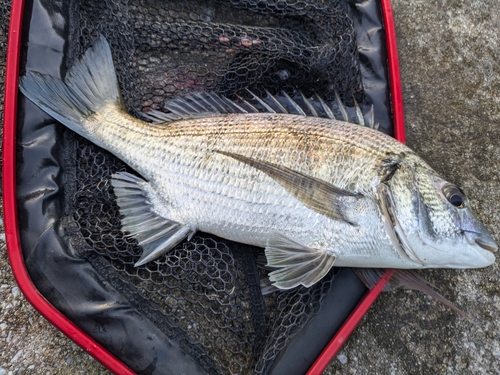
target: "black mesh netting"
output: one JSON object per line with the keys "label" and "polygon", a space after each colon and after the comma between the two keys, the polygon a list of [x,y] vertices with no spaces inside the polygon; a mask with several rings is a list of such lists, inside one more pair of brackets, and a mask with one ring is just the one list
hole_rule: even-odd
{"label": "black mesh netting", "polygon": [[135,112],[152,108],[161,110],[161,103],[167,98],[194,91],[209,91],[231,96],[246,88],[262,96],[265,88],[274,94],[284,90],[289,93],[300,88],[308,96],[315,92],[327,100],[333,100],[335,90],[349,103],[354,95],[361,102],[362,94],[356,40],[352,22],[348,16],[346,1],[288,0],[245,0],[137,1],[85,1],[75,5],[73,28],[71,56],[75,57],[84,52],[100,32],[110,41],[117,66],[119,79],[128,108]]}
{"label": "black mesh netting", "polygon": [[[108,0],[104,1],[74,0],[69,3],[67,59],[68,67],[101,33],[110,42],[122,92],[128,109],[137,116],[151,109],[161,110],[166,99],[195,91],[215,92],[233,98],[244,93],[247,88],[259,95],[301,91],[307,96],[317,93],[327,101],[333,100],[336,91],[348,106],[354,98],[365,106],[356,38],[347,3],[340,0],[169,0]],[[133,267],[141,252],[137,242],[121,232],[120,217],[109,180],[111,174],[128,168],[119,159],[67,130],[63,137],[63,178],[66,216],[61,221],[65,235],[69,236],[77,255],[91,264],[100,277],[91,276],[105,289],[109,285],[210,374],[268,374],[277,358],[298,332],[317,314],[335,280],[335,270],[314,286],[262,296],[259,281],[266,274],[256,266],[261,249],[234,243],[201,233],[157,260],[140,267]],[[116,351],[127,352],[103,333],[94,330],[95,335]],[[45,284],[41,288],[52,292],[56,278],[39,276]],[[36,255],[32,255],[33,273],[42,268],[36,260],[46,255]],[[57,291],[54,303],[71,313],[73,307],[57,301]],[[94,301],[102,297],[96,293],[88,299]],[[154,373],[154,367],[140,373]]]}
{"label": "black mesh netting", "polygon": [[134,263],[138,260],[141,250],[136,241],[121,233],[118,208],[108,179],[113,172],[127,170],[125,165],[114,157],[85,140],[78,137],[76,141],[76,158],[67,159],[75,166],[75,175],[65,182],[67,187],[74,186],[77,190],[69,205],[77,227],[68,226],[74,237],[82,236],[85,242],[73,241],[79,253],[106,276],[110,267],[120,278],[112,280],[113,286],[133,299],[137,298],[133,293],[139,293],[146,305],[139,303],[137,307],[179,344],[182,350],[197,359],[208,372],[216,374],[266,373],[279,353],[294,335],[318,310],[334,279],[334,270],[323,280],[311,288],[299,288],[293,291],[276,293],[263,297],[260,288],[260,278],[264,276],[257,266],[257,259],[263,250],[223,240],[206,234],[195,235],[191,241],[178,246],[166,256],[140,267],[134,267]]}

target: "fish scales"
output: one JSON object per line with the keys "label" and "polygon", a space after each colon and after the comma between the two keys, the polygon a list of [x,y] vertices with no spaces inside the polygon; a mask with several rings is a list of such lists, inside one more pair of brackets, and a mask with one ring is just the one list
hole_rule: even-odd
{"label": "fish scales", "polygon": [[[335,184],[347,174],[356,175],[367,181],[361,186],[369,188],[373,178],[383,160],[392,155],[396,155],[402,152],[411,153],[407,148],[376,131],[372,131],[357,126],[320,118],[307,118],[278,114],[227,115],[222,117],[212,117],[175,122],[165,126],[143,123],[134,118],[127,122],[122,118],[115,123],[106,112],[100,118],[95,120],[96,128],[102,133],[97,136],[103,139],[107,139],[117,154],[133,148],[141,153],[148,152],[156,160],[161,155],[165,162],[173,163],[184,155],[199,158],[203,154],[207,160],[211,158],[228,159],[225,155],[216,155],[215,151],[222,150],[255,157],[296,169]],[[373,170],[373,175],[366,175],[367,167]],[[105,127],[98,126],[103,121],[107,121]],[[130,162],[134,164],[135,154]]]}
{"label": "fish scales", "polygon": [[108,45],[102,36],[69,72],[64,82],[29,71],[19,86],[29,99],[69,128],[119,157],[142,177],[124,172],[114,174],[111,180],[120,210],[123,230],[136,239],[143,250],[139,265],[156,258],[199,230],[232,240],[264,248],[269,267],[275,269],[268,275],[275,288],[289,289],[300,285],[311,286],[323,277],[333,265],[376,268],[483,267],[492,263],[497,246],[482,223],[476,218],[465,195],[458,187],[444,180],[410,149],[390,137],[368,128],[336,120],[281,113],[245,113],[229,104],[227,100],[210,94],[175,100],[165,106],[173,111],[170,115],[154,115],[165,120],[163,124],[143,122],[129,115],[123,107]]}
{"label": "fish scales", "polygon": [[[195,222],[201,231],[211,232],[236,241],[255,244],[265,247],[266,243],[260,239],[275,232],[292,233],[308,244],[312,243],[309,233],[320,231],[325,235],[315,242],[335,243],[338,248],[351,253],[372,255],[375,243],[389,248],[387,236],[381,231],[379,236],[360,235],[359,230],[340,222],[333,222],[314,212],[308,212],[301,203],[264,173],[224,155],[217,154],[218,149],[280,164],[325,180],[342,188],[347,188],[353,181],[342,176],[356,174],[356,188],[369,193],[381,177],[375,172],[386,157],[409,149],[375,131],[367,131],[360,126],[342,123],[320,118],[304,118],[277,114],[230,115],[180,121],[165,125],[144,124],[133,118],[127,123],[121,115],[119,122],[111,121],[112,116],[103,112],[103,118],[95,118],[96,126],[103,133],[98,135],[101,140],[107,140],[108,148],[162,191],[161,195],[170,198],[171,209],[163,215],[179,222]],[[102,127],[96,125],[105,121],[108,126]],[[332,163],[329,154],[338,156]],[[292,219],[290,211],[298,213]],[[342,236],[337,235],[340,230],[344,232]],[[258,217],[268,217],[264,221]]]}

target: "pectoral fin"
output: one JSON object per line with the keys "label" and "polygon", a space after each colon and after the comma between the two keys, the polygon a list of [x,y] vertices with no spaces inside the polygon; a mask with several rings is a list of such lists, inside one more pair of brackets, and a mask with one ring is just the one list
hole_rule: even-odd
{"label": "pectoral fin", "polygon": [[[420,291],[440,302],[454,311],[458,314],[472,321],[470,317],[451,302],[435,290],[434,291],[435,286],[426,281],[423,277],[419,275],[413,270],[401,269],[393,270],[392,278],[384,288],[383,291],[391,291],[399,288],[406,289],[411,289]],[[384,269],[360,268],[353,268],[353,270],[357,275],[369,289],[372,289],[382,276],[386,270]]]}
{"label": "pectoral fin", "polygon": [[268,262],[266,266],[276,270],[269,273],[269,279],[274,286],[280,289],[291,289],[300,285],[310,287],[323,278],[329,271],[332,268],[335,258],[332,254],[316,249],[301,245],[286,237],[277,234],[266,246],[265,252]]}
{"label": "pectoral fin", "polygon": [[325,181],[285,167],[257,160],[244,156],[228,152],[218,151],[218,153],[231,157],[263,172],[272,178],[287,190],[291,194],[309,208],[332,219],[347,222],[351,224],[347,218],[343,215],[339,200],[340,197],[361,197],[361,194],[347,191],[339,188]]}
{"label": "pectoral fin", "polygon": [[151,202],[154,201],[148,188],[149,183],[129,173],[124,172],[120,172],[112,175],[111,183],[117,198],[117,203],[120,210],[120,214],[124,216],[122,220],[122,230],[130,233],[131,236],[136,239],[144,251],[135,266],[139,266],[157,258],[170,250],[187,237],[191,235],[195,232],[191,227],[165,218],[156,213]]}

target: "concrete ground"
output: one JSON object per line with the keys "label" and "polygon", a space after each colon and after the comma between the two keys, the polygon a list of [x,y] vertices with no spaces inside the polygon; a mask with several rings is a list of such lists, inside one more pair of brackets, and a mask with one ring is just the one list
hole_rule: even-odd
{"label": "concrete ground", "polygon": [[[500,89],[499,41],[500,27],[500,3],[496,0],[392,0],[398,40],[408,145],[415,150],[446,178],[455,182],[466,191],[478,215],[496,239],[500,241],[500,100],[496,94]],[[486,269],[474,270],[434,270],[420,273],[439,287],[442,293],[473,317],[475,324],[454,315],[451,311],[417,292],[401,291],[382,295],[324,374],[487,374],[500,373],[500,303],[499,268],[498,263]],[[25,301],[15,283],[8,264],[2,232],[0,256],[0,374],[95,374],[108,373],[100,365],[50,325]],[[6,19],[0,20],[0,83],[3,88]],[[9,1],[0,0],[0,5]]]}

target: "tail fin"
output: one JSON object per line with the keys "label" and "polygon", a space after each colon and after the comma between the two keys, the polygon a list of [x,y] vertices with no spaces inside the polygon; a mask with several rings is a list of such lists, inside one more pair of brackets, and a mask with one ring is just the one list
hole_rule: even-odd
{"label": "tail fin", "polygon": [[112,59],[110,48],[105,38],[101,35],[86,52],[75,63],[66,76],[64,81],[50,76],[30,71],[21,79],[20,90],[30,100],[48,114],[71,129],[82,135],[85,131],[82,127],[83,123],[87,117],[109,104],[123,105]]}

